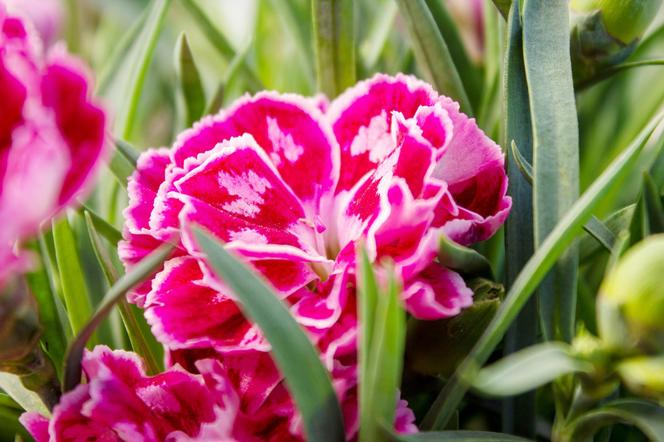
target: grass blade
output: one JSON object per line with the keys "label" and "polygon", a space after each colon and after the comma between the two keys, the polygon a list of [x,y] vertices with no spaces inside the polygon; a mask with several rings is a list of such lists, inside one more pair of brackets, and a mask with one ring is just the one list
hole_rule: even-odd
{"label": "grass blade", "polygon": [[430,409],[422,423],[424,429],[441,429],[455,412],[468,387],[468,380],[472,380],[479,367],[484,364],[503,337],[510,325],[539,284],[558,258],[573,241],[591,215],[593,210],[602,200],[632,169],[649,137],[662,120],[663,114],[658,114],[625,150],[593,183],[580,197],[532,256],[517,277],[493,320],[468,356],[449,380]]}
{"label": "grass blade", "polygon": [[178,78],[179,88],[179,94],[184,106],[184,127],[190,127],[202,116],[206,106],[206,101],[205,94],[200,75],[187,40],[186,34],[183,31],[177,41],[175,48],[175,60],[176,74]]}
{"label": "grass blade", "polygon": [[[133,350],[142,357],[145,363],[148,374],[155,374],[159,372],[162,365],[159,361],[163,355],[163,350],[159,351],[162,348],[151,333],[149,326],[141,314],[138,319],[125,299],[121,299],[118,303],[118,308]],[[111,258],[108,254],[95,227],[90,213],[86,211],[85,216],[86,225],[94,253],[109,285],[110,286],[114,285],[120,277],[120,274]],[[143,320],[141,324],[140,319]]]}
{"label": "grass blade", "polygon": [[[206,13],[194,0],[180,0],[180,3],[185,7],[192,17],[198,24],[201,30],[218,53],[228,61],[234,59],[236,55],[235,51],[230,44],[224,35],[220,32]],[[244,78],[250,91],[256,91],[264,89],[264,86],[254,71],[247,64],[245,58],[242,58],[240,68]]]}
{"label": "grass blade", "polygon": [[479,431],[463,431],[423,432],[405,435],[394,435],[389,439],[394,442],[439,442],[443,441],[448,442],[525,442],[529,440],[507,434]]}
{"label": "grass blade", "polygon": [[74,334],[78,333],[85,325],[92,314],[92,308],[91,299],[88,292],[73,230],[66,216],[63,216],[60,220],[54,221],[52,230],[54,241],[56,258],[60,282],[62,287],[62,293],[65,303],[67,314]]}
{"label": "grass blade", "polygon": [[0,388],[6,393],[18,404],[26,411],[36,411],[46,416],[50,416],[50,412],[38,394],[24,387],[18,375],[10,374],[11,373],[0,372]]}
{"label": "grass blade", "polygon": [[123,139],[129,139],[135,122],[139,99],[146,79],[149,66],[152,60],[157,41],[171,0],[153,0],[148,7],[150,11],[141,32],[136,38],[134,45],[122,62],[130,68],[126,84],[122,91],[124,100],[117,113],[116,132]]}
{"label": "grass blade", "polygon": [[612,231],[601,221],[594,216],[592,216],[588,222],[584,226],[584,230],[588,233],[600,243],[604,248],[610,252],[613,248],[616,238]]}
{"label": "grass blade", "polygon": [[[519,2],[515,2],[508,19],[508,38],[505,65],[506,73],[504,77],[506,144],[511,143],[511,149],[507,149],[507,172],[510,185],[508,190],[512,200],[511,216],[507,219],[505,229],[505,249],[506,287],[510,288],[534,251],[532,188],[532,170],[529,163],[532,159],[532,129],[527,84],[523,56],[523,38],[520,14]],[[526,394],[504,400],[502,405],[502,430],[508,433],[513,433],[532,438],[535,432],[536,405],[534,392]],[[505,356],[537,343],[538,334],[537,301],[534,297],[528,301],[510,328],[505,341]]]}
{"label": "grass blade", "polygon": [[86,344],[98,326],[111,311],[116,303],[133,287],[142,281],[154,272],[172,252],[172,245],[165,244],[146,257],[129,272],[119,279],[109,290],[94,315],[80,331],[70,346],[67,353],[63,386],[63,391],[70,391],[81,381],[81,361]]}
{"label": "grass blade", "polygon": [[211,235],[194,226],[195,237],[213,270],[229,287],[241,302],[241,308],[246,315],[258,324],[272,347],[272,354],[278,367],[285,377],[288,388],[303,417],[305,432],[309,440],[322,441],[341,441],[345,440],[342,414],[327,371],[320,362],[319,355],[304,332],[292,317],[288,309],[277,297],[264,281],[244,264],[230,254]]}
{"label": "grass blade", "polygon": [[140,155],[140,151],[133,146],[128,142],[121,139],[115,139],[115,145],[118,151],[133,167],[135,169]]}
{"label": "grass blade", "polygon": [[331,99],[337,96],[343,91],[354,84],[356,76],[353,14],[354,4],[353,0],[312,0],[313,23],[315,38],[316,70],[319,90],[325,94]]}
{"label": "grass blade", "polygon": [[472,115],[472,107],[458,72],[446,43],[440,33],[432,15],[424,0],[396,0],[410,34],[414,53],[418,63],[430,81],[439,92],[453,98],[459,102],[463,112]]}
{"label": "grass blade", "polygon": [[[579,190],[579,149],[578,128],[569,49],[570,45],[568,0],[551,0],[544,2],[537,0],[525,0],[523,15],[523,36],[524,62],[529,93],[533,133],[533,199],[535,248],[540,246],[577,199]],[[546,339],[561,339],[569,342],[574,334],[578,256],[577,247],[571,246],[562,256],[538,292],[541,326]]]}
{"label": "grass blade", "polygon": [[480,370],[472,383],[474,389],[491,396],[510,396],[522,393],[544,385],[565,374],[582,371],[587,372],[593,369],[591,365],[576,358],[572,354],[572,349],[568,344],[548,342],[530,347],[512,354],[489,366]]}
{"label": "grass blade", "polygon": [[643,192],[643,204],[649,227],[649,234],[664,233],[664,207],[657,187],[652,178],[648,173],[644,173],[643,179],[644,183]]}
{"label": "grass blade", "polygon": [[116,246],[121,239],[122,241],[122,236],[121,232],[95,212],[90,207],[85,204],[81,204],[81,209],[85,211],[90,217],[96,231],[110,243],[111,245]]}

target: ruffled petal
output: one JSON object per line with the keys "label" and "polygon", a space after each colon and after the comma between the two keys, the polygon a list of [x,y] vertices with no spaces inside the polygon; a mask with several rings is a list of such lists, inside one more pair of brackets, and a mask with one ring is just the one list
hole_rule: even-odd
{"label": "ruffled petal", "polygon": [[323,99],[315,102],[296,95],[263,92],[254,96],[241,98],[229,109],[216,116],[204,119],[178,138],[173,153],[176,165],[182,166],[185,160],[213,148],[220,142],[245,134],[251,135],[268,156],[283,179],[304,204],[309,215],[317,211],[320,198],[333,189],[337,179],[339,164],[338,146],[328,126],[322,123],[323,116],[318,106],[324,103]]}
{"label": "ruffled petal", "polygon": [[403,296],[407,310],[414,316],[419,319],[433,320],[457,315],[462,309],[471,305],[473,293],[467,286],[459,274],[436,263],[432,263],[416,277],[409,280],[404,290]]}
{"label": "ruffled petal", "polygon": [[350,189],[368,172],[376,168],[378,164],[386,158],[395,147],[394,141],[390,134],[391,126],[392,112],[397,111],[407,119],[413,117],[420,106],[433,106],[438,96],[429,85],[410,76],[400,75],[395,77],[379,74],[370,79],[359,83],[345,92],[332,102],[327,112],[327,116],[339,144],[341,153],[341,165],[339,183],[337,187],[338,192]]}

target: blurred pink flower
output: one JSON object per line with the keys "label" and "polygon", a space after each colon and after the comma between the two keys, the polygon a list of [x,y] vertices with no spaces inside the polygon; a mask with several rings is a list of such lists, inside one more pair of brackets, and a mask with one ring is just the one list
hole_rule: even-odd
{"label": "blurred pink flower", "polygon": [[0,94],[3,98],[3,108],[0,114],[0,217],[5,221],[0,233],[0,268],[6,268],[6,263],[17,260],[13,251],[16,242],[38,231],[40,224],[71,202],[87,185],[99,164],[103,151],[105,132],[105,114],[99,106],[90,100],[88,79],[80,62],[70,56],[60,47],[54,47],[46,57],[42,56],[38,42],[28,26],[19,18],[6,14],[4,6],[0,3]]}
{"label": "blurred pink flower", "polygon": [[[129,269],[167,238],[176,238],[180,245],[158,274],[130,295],[131,300],[142,307],[156,337],[170,349],[190,356],[210,348],[223,360],[237,354],[257,359],[270,348],[256,327],[244,319],[231,294],[207,266],[188,227],[194,224],[202,225],[244,258],[269,280],[321,352],[322,359],[330,371],[346,416],[347,433],[350,439],[356,432],[357,320],[355,312],[355,242],[364,239],[370,259],[378,263],[386,257],[392,260],[405,288],[402,301],[415,317],[431,319],[453,316],[472,303],[472,293],[460,275],[436,262],[440,236],[445,235],[465,245],[488,238],[500,227],[511,207],[500,148],[479,130],[474,121],[459,112],[458,103],[437,95],[429,85],[412,77],[379,75],[354,87],[327,106],[321,100],[266,92],[240,99],[230,109],[204,119],[179,137],[172,149],[151,150],[142,155],[128,186],[130,199],[120,255]],[[254,404],[246,413],[257,416],[277,403],[280,411],[267,414],[284,418],[291,433],[299,433],[296,414],[288,397],[272,386],[283,385],[277,370],[257,374],[240,364],[238,371],[242,383],[255,382],[262,388],[240,392],[241,402]],[[414,431],[412,413],[403,410],[397,417],[403,431]],[[269,399],[264,392],[275,392],[280,400]]]}
{"label": "blurred pink flower", "polygon": [[123,351],[112,351],[103,345],[84,355],[83,368],[88,382],[65,394],[54,409],[51,420],[35,412],[29,412],[22,415],[21,420],[37,442],[86,440],[154,442],[167,441],[234,441],[243,431],[242,417],[238,415],[239,399],[230,386],[221,366],[213,360],[201,360],[196,363],[201,375],[190,374],[177,366],[155,376],[147,376],[140,360],[135,354]]}
{"label": "blurred pink flower", "polygon": [[481,62],[484,52],[484,4],[485,0],[446,0],[447,5],[458,27],[467,50],[471,58],[476,62]]}
{"label": "blurred pink flower", "polygon": [[45,47],[50,47],[57,39],[61,28],[63,17],[62,0],[2,0],[5,4],[10,13],[19,15],[31,21],[39,34],[43,42]]}

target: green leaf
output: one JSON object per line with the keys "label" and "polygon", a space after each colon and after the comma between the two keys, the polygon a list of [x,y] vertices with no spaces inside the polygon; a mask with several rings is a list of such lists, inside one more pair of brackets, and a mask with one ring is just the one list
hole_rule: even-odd
{"label": "green leaf", "polygon": [[584,230],[588,233],[594,238],[605,248],[610,252],[612,250],[614,243],[616,239],[612,231],[601,221],[594,216],[592,216],[588,222],[584,226]]}
{"label": "green leaf", "polygon": [[643,205],[648,222],[649,230],[649,234],[664,233],[664,207],[658,189],[651,176],[646,172],[643,177],[644,182],[643,193]]}
{"label": "green leaf", "polygon": [[180,35],[176,43],[175,50],[175,65],[179,86],[178,90],[184,105],[184,127],[191,127],[203,114],[206,104],[205,94],[200,75],[187,40],[186,34],[183,31]]}
{"label": "green leaf", "polygon": [[[522,176],[530,186],[533,182],[533,171],[532,166],[528,160],[524,156],[519,149],[516,143],[513,138],[511,145],[511,150],[508,152],[512,154],[512,159]],[[530,140],[530,135],[528,135],[529,146],[529,156],[532,156],[532,140]],[[530,118],[527,118],[528,126],[530,126]],[[526,134],[520,134],[523,136]],[[524,93],[526,90],[524,88]],[[532,192],[528,192],[529,194]]]}
{"label": "green leaf", "polygon": [[[236,55],[235,51],[222,33],[218,29],[200,6],[193,0],[180,0],[180,2],[188,11],[197,23],[201,32],[206,36],[208,40],[221,56],[228,60],[232,60]],[[240,60],[240,67],[241,71],[250,91],[258,91],[265,88],[256,74],[247,64],[245,57]]]}
{"label": "green leaf", "polygon": [[594,209],[602,200],[633,168],[645,144],[656,127],[662,120],[663,114],[657,114],[625,150],[593,183],[573,205],[529,260],[517,277],[493,320],[468,356],[448,382],[435,401],[421,425],[424,429],[443,428],[456,409],[468,388],[467,380],[473,378],[468,374],[474,372],[487,361],[493,351],[500,342],[510,325],[544,277],[559,257],[575,239],[584,224],[590,217]]}
{"label": "green leaf", "polygon": [[96,329],[112,310],[116,303],[121,300],[129,290],[155,272],[164,261],[172,252],[173,247],[169,244],[165,244],[140,261],[131,271],[123,276],[109,289],[95,313],[80,331],[70,346],[67,353],[63,386],[63,391],[70,391],[80,382],[81,374],[81,361],[86,344]]}
{"label": "green leaf", "polygon": [[394,422],[397,397],[401,380],[405,334],[405,313],[401,307],[399,298],[400,288],[393,271],[390,270],[386,292],[378,293],[372,322],[373,328],[368,349],[367,371],[365,391],[366,396],[360,428],[360,440],[370,442],[382,440],[383,432],[380,425],[388,425]]}
{"label": "green leaf", "polygon": [[471,104],[449,50],[438,29],[433,17],[424,0],[396,0],[402,16],[411,36],[411,43],[418,63],[429,80],[440,93],[452,97],[460,103],[462,111],[469,115],[473,114]]}
{"label": "green leaf", "polygon": [[570,423],[568,432],[569,436],[568,440],[589,440],[603,427],[620,423],[636,426],[653,442],[664,442],[664,408],[653,402],[638,400],[623,399],[614,401],[581,416]]}
{"label": "green leaf", "polygon": [[104,219],[93,210],[86,204],[81,204],[81,210],[84,210],[90,217],[96,231],[108,241],[111,245],[116,246],[121,239],[122,241],[122,233]]}
{"label": "green leaf", "polygon": [[488,278],[493,278],[493,273],[489,261],[478,252],[473,249],[463,246],[453,241],[444,235],[440,236],[438,258],[440,263],[445,266],[466,275],[475,276],[484,276]]}
{"label": "green leaf", "polygon": [[240,72],[240,68],[245,62],[250,47],[248,44],[244,49],[238,52],[231,61],[221,81],[207,104],[205,111],[205,115],[214,114],[218,112],[222,108],[226,93],[227,87],[236,77]]}
{"label": "green leaf", "polygon": [[347,88],[355,84],[356,79],[355,64],[354,28],[353,0],[312,0],[313,21],[315,40],[316,70],[319,90],[332,100]]}
{"label": "green leaf", "polygon": [[394,442],[452,442],[456,441],[461,442],[525,442],[529,440],[507,434],[479,431],[461,431],[421,432],[407,435],[399,434],[400,435],[392,434],[390,440]]}
{"label": "green leaf", "polygon": [[[155,350],[160,347],[152,334],[147,323],[142,327],[127,303],[126,299],[121,299],[118,304],[122,319],[133,350],[145,360],[146,370],[149,374],[154,374],[158,373],[161,367],[159,360],[161,353]],[[116,283],[119,278],[119,272],[107,251],[95,227],[89,212],[85,212],[85,217],[86,225],[94,253],[110,287]]]}
{"label": "green leaf", "polygon": [[58,312],[56,301],[57,294],[53,290],[48,272],[46,268],[48,256],[43,256],[38,241],[34,241],[29,244],[30,249],[39,257],[37,267],[26,275],[27,282],[34,297],[37,302],[39,314],[39,319],[42,329],[40,338],[48,355],[53,361],[55,369],[60,373],[62,367],[62,363],[67,344],[66,336]]}
{"label": "green leaf", "polygon": [[592,370],[592,366],[586,362],[580,360],[573,355],[572,349],[569,345],[561,343],[543,343],[522,350],[512,354],[493,364],[480,370],[474,378],[472,385],[474,389],[484,394],[495,396],[510,396],[526,392],[544,385],[565,374],[577,372],[588,372]]}
{"label": "green leaf", "polygon": [[397,13],[397,5],[392,1],[388,0],[377,12],[377,14],[372,23],[368,34],[360,45],[359,50],[364,68],[367,72],[373,72],[385,47],[387,41],[393,28],[394,21]]}
{"label": "green leaf", "polygon": [[360,264],[358,272],[358,315],[359,335],[358,364],[359,376],[358,381],[360,416],[360,440],[364,440],[367,433],[376,436],[378,422],[373,420],[374,413],[373,408],[374,404],[371,400],[371,390],[372,360],[370,356],[375,320],[376,308],[379,294],[374,270],[364,247],[358,247],[358,260]]}
{"label": "green leaf", "polygon": [[[537,0],[525,0],[524,4],[523,19],[524,60],[529,93],[533,132],[533,179],[534,239],[536,248],[540,247],[545,239],[569,210],[578,197],[579,189],[579,153],[578,126],[571,68],[568,0],[551,0],[544,2]],[[538,291],[541,324],[545,339],[562,339],[569,342],[574,334],[578,256],[577,248],[571,245],[562,255],[551,273]]]}
{"label": "green leaf", "polygon": [[135,169],[141,152],[128,142],[124,140],[120,139],[115,139],[115,145],[119,153],[129,162],[131,166]]}
{"label": "green leaf", "polygon": [[509,18],[510,12],[510,8],[514,1],[510,0],[493,0],[494,5],[505,19]]}
{"label": "green leaf", "polygon": [[149,66],[152,60],[157,41],[171,0],[152,0],[148,7],[150,11],[140,33],[136,38],[129,53],[123,59],[123,64],[130,69],[124,83],[120,89],[122,103],[119,107],[116,115],[117,119],[114,132],[123,139],[129,139],[135,122],[139,99],[146,79]]}
{"label": "green leaf", "polygon": [[[512,198],[512,209],[505,226],[505,264],[507,288],[511,287],[522,269],[534,252],[532,184],[532,169],[529,163],[532,159],[532,132],[528,91],[523,58],[523,39],[518,0],[513,7],[508,20],[508,37],[505,63],[506,67],[503,86],[505,99],[506,131],[505,146],[511,141],[511,149],[507,149],[507,171],[509,182],[508,192]],[[531,393],[503,400],[503,430],[512,433],[533,436],[535,427],[535,395]],[[538,338],[537,300],[533,297],[526,304],[513,323],[506,337],[504,351],[506,355],[535,344]]]}
{"label": "green leaf", "polygon": [[596,75],[593,77],[577,83],[575,87],[578,92],[588,87],[592,86],[617,74],[634,68],[650,66],[659,66],[664,65],[664,59],[653,59],[651,60],[641,60],[632,62],[628,62],[612,65],[602,70]]}
{"label": "green leaf", "polygon": [[195,237],[213,270],[229,287],[241,302],[240,307],[249,318],[258,324],[272,348],[272,354],[279,369],[286,379],[286,384],[302,416],[306,435],[309,440],[322,441],[341,441],[345,440],[342,414],[327,371],[321,363],[317,352],[304,332],[295,321],[287,308],[262,279],[243,263],[229,253],[211,235],[194,226]]}
{"label": "green leaf", "polygon": [[59,220],[53,220],[53,234],[58,271],[67,313],[73,332],[78,333],[85,325],[92,314],[92,306],[85,279],[77,247],[77,243],[72,229],[66,216],[64,216]]}
{"label": "green leaf", "polygon": [[44,415],[45,416],[50,416],[50,412],[38,394],[24,387],[19,377],[13,374],[2,372],[0,372],[0,388],[6,393],[18,404],[26,411],[34,411]]}
{"label": "green leaf", "polygon": [[[619,235],[621,231],[628,229],[635,210],[635,205],[631,204],[612,213],[601,221],[602,225],[611,232],[611,234],[614,239]],[[593,235],[586,230],[585,234],[581,238],[579,242],[580,258],[581,263],[591,260],[596,254],[606,248]],[[590,220],[585,227],[591,222]]]}

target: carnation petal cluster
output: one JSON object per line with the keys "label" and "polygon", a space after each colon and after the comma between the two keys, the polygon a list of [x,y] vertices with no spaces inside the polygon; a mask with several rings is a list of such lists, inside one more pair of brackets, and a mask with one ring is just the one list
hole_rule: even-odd
{"label": "carnation petal cluster", "polygon": [[[199,224],[252,264],[272,285],[320,350],[322,360],[331,372],[344,411],[349,439],[357,430],[357,317],[355,307],[355,247],[358,240],[365,241],[370,258],[378,264],[389,258],[404,285],[403,302],[409,313],[424,320],[453,316],[472,303],[472,293],[459,274],[437,262],[439,240],[443,234],[464,245],[487,239],[501,226],[510,209],[502,152],[451,99],[439,95],[427,84],[412,77],[378,75],[351,88],[330,104],[294,95],[265,92],[243,98],[218,115],[207,117],[179,136],[172,149],[154,149],[143,154],[129,184],[130,204],[126,211],[125,241],[120,245],[120,254],[129,269],[165,240],[176,240],[180,245],[156,276],[131,293],[131,300],[142,307],[155,335],[183,365],[198,354],[215,354],[217,359],[260,358],[270,347],[255,324],[245,320],[231,292],[208,267],[190,229]],[[284,392],[246,389],[239,396],[257,410],[278,403],[290,411],[280,416],[289,421],[285,428],[294,436],[301,431],[294,408]],[[281,386],[282,377],[275,371],[258,373],[248,368],[243,375],[262,385]],[[409,410],[402,426],[402,431],[415,431]]]}
{"label": "carnation petal cluster", "polygon": [[56,214],[85,189],[103,156],[106,120],[104,111],[90,99],[91,90],[85,69],[79,61],[67,54],[63,47],[55,46],[46,56],[42,54],[41,42],[30,25],[17,17],[9,15],[0,4],[0,94],[3,98],[3,107],[0,116],[0,216],[4,221],[0,234],[0,278],[19,260],[13,250],[15,242],[37,232],[41,223]]}

